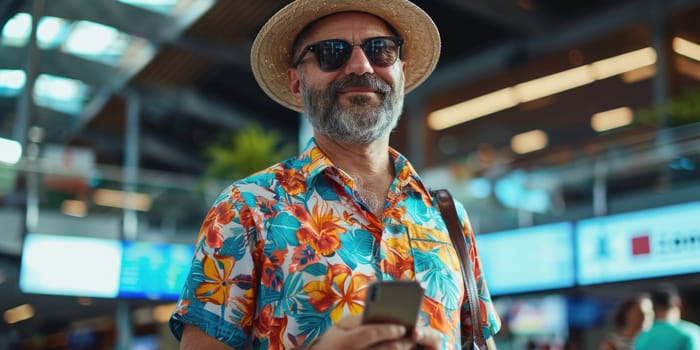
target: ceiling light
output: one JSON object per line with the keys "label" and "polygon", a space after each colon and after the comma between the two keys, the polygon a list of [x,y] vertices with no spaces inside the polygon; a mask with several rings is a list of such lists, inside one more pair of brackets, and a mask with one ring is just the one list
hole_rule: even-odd
{"label": "ceiling light", "polygon": [[647,47],[642,49],[637,50],[592,63],[590,66],[597,80],[604,79],[643,67],[655,64],[657,56],[655,51],[652,47]]}
{"label": "ceiling light", "polygon": [[515,153],[519,154],[523,154],[540,150],[546,147],[548,143],[548,139],[547,135],[544,131],[540,130],[533,130],[513,136],[511,140],[511,148]]}
{"label": "ceiling light", "polygon": [[93,304],[93,299],[89,297],[77,297],[76,300],[79,305],[84,306],[92,306]]}
{"label": "ceiling light", "polygon": [[104,206],[142,211],[148,211],[151,207],[151,199],[149,195],[142,193],[118,191],[119,190],[97,189],[94,193],[93,199],[96,204]]}
{"label": "ceiling light", "polygon": [[528,81],[451,106],[430,113],[428,117],[428,126],[435,130],[440,130],[512,107],[520,103],[529,102],[572,89],[603,79],[641,69],[636,75],[630,75],[625,79],[633,80],[648,77],[656,62],[656,52],[652,47],[647,47],[582,66]]}
{"label": "ceiling light", "polygon": [[34,308],[29,304],[23,304],[18,306],[11,309],[6,310],[4,314],[4,319],[7,324],[13,324],[32,318],[34,315]]}
{"label": "ceiling light", "polygon": [[692,59],[696,61],[700,61],[700,44],[678,37],[673,38],[672,46],[674,51],[679,54],[687,57]]}
{"label": "ceiling light", "polygon": [[66,215],[76,217],[85,217],[87,212],[87,204],[85,201],[73,200],[64,200],[61,205],[61,212]]}
{"label": "ceiling light", "polygon": [[13,165],[19,162],[21,158],[22,152],[22,147],[20,143],[16,141],[4,138],[0,138],[0,163],[4,163]]}
{"label": "ceiling light", "polygon": [[469,100],[460,103],[455,105],[432,112],[428,117],[428,123],[431,128],[435,130],[442,130],[458,124],[506,109],[517,105],[518,101],[512,88],[506,88]]}
{"label": "ceiling light", "polygon": [[526,102],[568,90],[591,83],[595,80],[587,66],[582,66],[571,69],[519,84],[514,87],[520,102]]}
{"label": "ceiling light", "polygon": [[591,127],[597,132],[601,132],[621,127],[632,123],[633,119],[633,111],[628,107],[622,107],[594,114],[591,119]]}

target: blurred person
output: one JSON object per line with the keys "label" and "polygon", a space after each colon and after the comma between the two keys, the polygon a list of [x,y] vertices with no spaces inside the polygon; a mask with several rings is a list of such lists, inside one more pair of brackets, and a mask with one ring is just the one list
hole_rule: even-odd
{"label": "blurred person", "polygon": [[[200,230],[191,271],[169,324],[173,333],[181,342],[181,349],[285,349],[302,347],[306,349],[459,349],[461,339],[471,331],[470,313],[458,260],[436,201],[406,158],[389,146],[389,137],[402,112],[404,95],[429,77],[439,58],[440,36],[430,16],[407,0],[297,0],[276,12],[260,30],[251,49],[251,67],[260,86],[275,102],[306,115],[315,133],[303,153],[229,185],[214,202]],[[393,324],[361,324],[366,289],[373,280],[417,280],[426,292],[415,331],[409,334],[407,328]],[[496,349],[492,337],[501,327],[482,273],[474,237],[462,204],[456,203],[479,291],[480,323],[491,349]]]}
{"label": "blurred person", "polygon": [[641,294],[624,300],[618,305],[613,314],[613,320],[614,330],[604,338],[599,347],[600,350],[633,350],[636,337],[644,330],[650,327],[654,318],[654,313],[651,299],[648,294]]}
{"label": "blurred person", "polygon": [[669,350],[696,350],[700,349],[700,326],[690,322],[685,321],[681,319],[681,307],[682,303],[680,295],[676,287],[672,285],[666,284],[651,292],[651,298],[655,315],[654,321],[651,328],[641,333],[637,338],[635,344],[635,349],[640,350],[656,350],[660,349]]}

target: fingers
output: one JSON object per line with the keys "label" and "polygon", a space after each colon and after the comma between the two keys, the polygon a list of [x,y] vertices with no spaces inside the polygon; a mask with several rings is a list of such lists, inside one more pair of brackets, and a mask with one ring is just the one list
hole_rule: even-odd
{"label": "fingers", "polygon": [[350,330],[359,326],[362,324],[362,317],[358,315],[351,315],[344,317],[335,325],[342,329],[346,330]]}
{"label": "fingers", "polygon": [[392,324],[372,324],[362,325],[360,317],[350,316],[342,319],[337,323],[328,329],[319,339],[314,348],[323,349],[387,349],[410,349],[410,346],[406,347],[400,343],[393,345],[398,340],[412,344],[411,340],[406,338],[406,329],[404,326]]}
{"label": "fingers", "polygon": [[443,341],[443,335],[437,331],[431,328],[425,327],[421,327],[415,329],[412,335],[412,338],[416,345],[417,344],[423,346],[423,348],[430,350],[436,349],[440,349]]}
{"label": "fingers", "polygon": [[[354,340],[353,343],[354,347],[359,349],[370,348],[385,349],[377,345],[380,344],[400,340],[406,336],[407,329],[404,326],[392,324],[373,324],[369,325],[363,325],[356,328],[347,334]],[[405,342],[411,343],[409,339],[404,339]],[[404,347],[398,347],[395,349],[401,349]],[[387,349],[392,349],[388,347],[384,347]]]}

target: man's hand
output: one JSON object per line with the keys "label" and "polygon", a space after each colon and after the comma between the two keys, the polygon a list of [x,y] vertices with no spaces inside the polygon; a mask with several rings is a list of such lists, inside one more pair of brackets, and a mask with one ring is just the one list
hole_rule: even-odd
{"label": "man's hand", "polygon": [[[414,349],[419,345],[426,350],[436,350],[441,348],[443,338],[441,334],[435,330],[428,327],[416,328],[410,338],[405,337],[407,329],[402,325],[390,324],[361,324],[361,316],[347,316],[327,330],[312,347],[313,350],[322,350],[327,349],[332,350],[389,349],[393,350]],[[184,329],[180,349],[186,350],[203,349],[231,349],[231,348],[208,335],[195,326],[186,325]]]}
{"label": "man's hand", "polygon": [[434,330],[429,328],[418,328],[414,330],[411,338],[405,337],[407,329],[403,326],[394,324],[361,324],[361,316],[347,316],[339,322],[328,329],[318,340],[312,348],[313,350],[336,349],[389,349],[396,350],[405,349],[407,350],[416,348],[417,345],[421,345],[425,350],[435,350],[440,348],[443,339],[441,334]]}

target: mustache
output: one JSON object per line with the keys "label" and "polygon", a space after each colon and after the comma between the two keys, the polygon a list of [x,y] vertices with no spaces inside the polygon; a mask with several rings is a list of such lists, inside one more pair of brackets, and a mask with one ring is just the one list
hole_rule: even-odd
{"label": "mustache", "polygon": [[391,92],[392,89],[390,85],[372,74],[367,73],[362,75],[349,75],[333,82],[330,86],[330,91],[334,96],[338,90],[350,87],[365,87],[374,89],[385,95]]}

